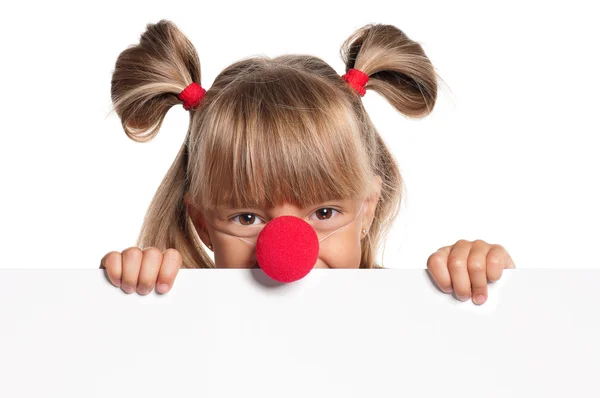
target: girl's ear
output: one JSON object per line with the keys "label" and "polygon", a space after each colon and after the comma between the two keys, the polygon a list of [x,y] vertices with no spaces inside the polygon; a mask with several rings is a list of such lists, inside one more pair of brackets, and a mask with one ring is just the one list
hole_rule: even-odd
{"label": "girl's ear", "polygon": [[381,194],[382,184],[382,178],[377,174],[374,178],[372,192],[367,199],[367,203],[366,207],[365,218],[363,221],[362,229],[364,229],[368,232],[373,220],[376,207],[379,200]]}
{"label": "girl's ear", "polygon": [[184,195],[184,202],[186,206],[187,213],[190,217],[195,228],[200,238],[205,245],[212,248],[211,240],[206,227],[202,213],[191,203],[188,193],[186,192]]}

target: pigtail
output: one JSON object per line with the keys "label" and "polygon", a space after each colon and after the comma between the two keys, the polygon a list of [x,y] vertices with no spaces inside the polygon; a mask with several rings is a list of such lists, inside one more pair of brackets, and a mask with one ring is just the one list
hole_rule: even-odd
{"label": "pigtail", "polygon": [[178,96],[191,82],[200,83],[200,63],[196,50],[191,43],[171,21],[162,20],[155,24],[147,24],[147,30],[141,35],[140,43],[121,52],[117,59],[111,82],[111,95],[114,108],[121,120],[123,128],[128,137],[137,142],[147,142],[156,136],[168,111],[171,107],[182,103]]}
{"label": "pigtail", "polygon": [[[342,45],[340,53],[347,72],[355,68],[369,77],[364,89],[376,91],[385,98],[393,107],[406,116],[416,118],[425,116],[432,111],[437,97],[437,75],[430,61],[419,44],[411,40],[399,29],[393,25],[369,24],[355,31]],[[374,127],[364,109],[360,100],[356,100],[357,115],[365,127],[363,139],[367,153],[371,154],[371,161],[373,173],[382,177],[382,190],[369,231],[362,241],[361,267],[370,268],[379,268],[375,261],[380,243],[384,242],[400,210],[404,184],[398,165],[392,153]],[[344,83],[344,87],[355,99],[359,98],[354,87]]]}
{"label": "pigtail", "polygon": [[[114,109],[120,118],[124,130],[128,137],[137,142],[147,142],[156,136],[168,111],[173,105],[185,104],[179,97],[182,91],[192,83],[200,83],[200,62],[194,46],[171,21],[162,20],[155,24],[148,24],[147,29],[141,36],[140,43],[125,50],[118,56],[111,84],[111,93]],[[214,266],[211,259],[198,245],[199,239],[188,215],[183,198],[188,185],[187,167],[190,130],[189,129],[185,141],[171,166],[159,186],[146,213],[136,244],[140,248],[155,247],[162,251],[173,248],[179,251],[183,261],[182,268],[209,268]],[[192,126],[194,113],[191,113],[190,125]],[[190,112],[195,112],[196,108],[190,108]]]}
{"label": "pigtail", "polygon": [[347,71],[353,68],[358,69],[370,77],[364,89],[371,89],[382,95],[396,109],[407,116],[416,118],[425,116],[432,111],[437,97],[437,75],[432,64],[420,45],[408,38],[406,34],[393,25],[370,24],[359,29],[348,38],[343,44],[340,52]]}

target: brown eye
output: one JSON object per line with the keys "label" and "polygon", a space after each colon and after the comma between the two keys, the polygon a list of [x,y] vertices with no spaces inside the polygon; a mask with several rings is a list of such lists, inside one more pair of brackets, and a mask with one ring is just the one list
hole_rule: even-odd
{"label": "brown eye", "polygon": [[246,214],[241,214],[233,218],[235,219],[239,219],[241,225],[253,225],[255,220],[256,220],[256,215],[255,215],[251,213],[244,213]]}
{"label": "brown eye", "polygon": [[316,211],[315,214],[317,214],[317,218],[320,220],[326,220],[330,218],[331,218],[332,212],[337,210],[330,208],[323,208]]}

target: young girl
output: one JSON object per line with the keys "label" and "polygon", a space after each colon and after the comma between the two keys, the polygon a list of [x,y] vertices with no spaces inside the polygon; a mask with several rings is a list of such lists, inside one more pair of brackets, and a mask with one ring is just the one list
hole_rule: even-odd
{"label": "young girl", "polygon": [[[135,141],[148,141],[156,135],[168,110],[181,103],[190,113],[190,124],[184,143],[158,189],[147,212],[136,247],[106,254],[101,262],[113,284],[128,293],[148,294],[155,287],[160,294],[169,291],[180,268],[257,268],[257,240],[262,229],[279,216],[294,216],[311,225],[318,239],[315,268],[382,268],[374,263],[377,250],[398,213],[401,198],[402,180],[393,156],[371,122],[360,100],[367,89],[377,91],[398,111],[409,117],[422,117],[432,112],[437,96],[437,75],[422,47],[391,25],[368,25],[358,30],[343,43],[341,53],[347,72],[341,76],[320,58],[304,55],[285,55],[274,58],[256,57],[241,60],[224,69],[207,90],[201,86],[200,62],[194,47],[172,22],[164,20],[147,26],[138,45],[126,49],[118,57],[112,79],[112,100],[126,134]],[[428,258],[427,267],[440,289],[447,293],[455,291],[458,299],[483,303],[487,297],[487,282],[499,279],[504,268],[515,268],[505,248],[478,240],[472,242],[460,240],[453,245],[441,248]],[[214,263],[199,243],[214,252]]]}

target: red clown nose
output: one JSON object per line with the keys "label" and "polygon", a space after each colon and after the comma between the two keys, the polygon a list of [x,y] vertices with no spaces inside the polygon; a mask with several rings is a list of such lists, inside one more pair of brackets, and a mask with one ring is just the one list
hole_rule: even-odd
{"label": "red clown nose", "polygon": [[265,225],[257,238],[256,249],[256,258],[260,267],[268,276],[277,281],[286,283],[293,282],[302,278],[308,274],[316,262],[318,257],[319,245],[318,236],[310,224],[300,218],[293,216],[281,216],[272,220]]}

